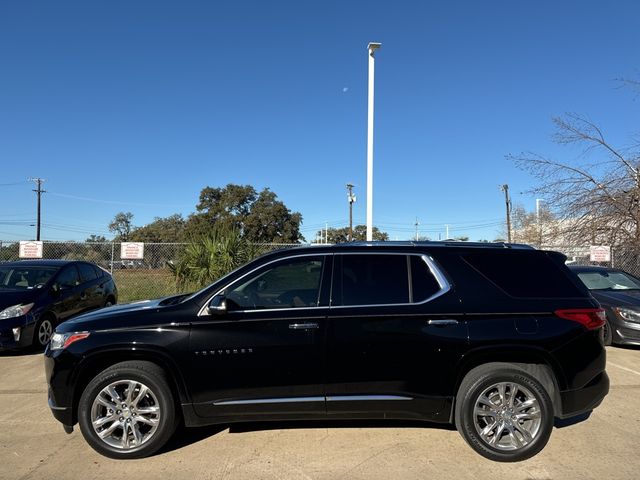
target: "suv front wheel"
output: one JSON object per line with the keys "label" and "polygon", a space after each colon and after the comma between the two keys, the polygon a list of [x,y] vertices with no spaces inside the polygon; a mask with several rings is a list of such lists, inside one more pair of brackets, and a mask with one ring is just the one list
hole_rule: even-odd
{"label": "suv front wheel", "polygon": [[535,455],[544,448],[550,436],[554,421],[553,404],[545,387],[535,378],[517,367],[506,364],[488,364],[473,370],[465,377],[460,387],[456,400],[455,420],[458,431],[473,449],[488,459],[504,462],[513,462],[525,460]]}
{"label": "suv front wheel", "polygon": [[153,363],[142,361],[128,361],[113,365],[96,376],[86,387],[79,401],[78,418],[81,431],[85,439],[95,450],[104,455],[115,459],[142,458],[152,454],[164,445],[174,432],[177,423],[175,403],[164,372]]}

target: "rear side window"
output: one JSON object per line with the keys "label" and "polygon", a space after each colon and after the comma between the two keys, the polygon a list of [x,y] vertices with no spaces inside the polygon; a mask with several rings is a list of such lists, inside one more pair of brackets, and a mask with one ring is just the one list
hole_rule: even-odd
{"label": "rear side window", "polygon": [[506,251],[498,252],[480,252],[463,255],[464,260],[479,272],[509,295],[514,297],[527,298],[552,298],[583,297],[584,293],[574,285],[562,268],[543,252],[535,251],[522,252]]}
{"label": "rear side window", "polygon": [[355,254],[353,255],[341,255],[342,260],[341,283],[342,305],[346,306],[361,305],[392,304],[409,303],[409,283],[407,259],[406,255],[383,255]]}
{"label": "rear side window", "polygon": [[78,272],[75,265],[69,265],[62,270],[57,279],[57,283],[59,284],[61,288],[72,288],[76,286],[80,283],[79,280]]}
{"label": "rear side window", "polygon": [[83,282],[88,282],[97,278],[96,272],[92,266],[81,262],[78,266],[80,274],[81,280]]}
{"label": "rear side window", "polygon": [[414,255],[410,256],[411,268],[411,281],[413,298],[413,302],[417,303],[422,302],[440,291],[441,287],[432,273],[424,259],[418,256]]}

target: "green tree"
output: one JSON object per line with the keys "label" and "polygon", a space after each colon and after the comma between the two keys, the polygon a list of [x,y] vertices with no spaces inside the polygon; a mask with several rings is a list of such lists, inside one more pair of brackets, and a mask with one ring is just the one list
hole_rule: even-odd
{"label": "green tree", "polygon": [[175,266],[171,267],[175,275],[179,290],[189,290],[201,288],[242,265],[262,253],[262,249],[246,239],[238,230],[217,226],[212,229],[208,235],[192,239],[185,249],[181,257]]}
{"label": "green tree", "polygon": [[[348,242],[349,229],[347,226],[342,228],[329,228],[326,233],[328,239],[328,243],[332,243],[332,244]],[[357,225],[353,227],[353,241],[366,241],[366,225]],[[372,234],[374,241],[388,241],[389,237],[387,233],[379,230],[378,227],[374,226]],[[319,230],[316,237],[325,239],[325,230]]]}
{"label": "green tree", "polygon": [[132,222],[134,215],[130,212],[118,212],[108,226],[109,231],[113,232],[116,236],[115,240],[120,241],[128,241],[130,237],[132,231],[134,227]]}
{"label": "green tree", "polygon": [[130,240],[135,241],[151,243],[174,243],[186,241],[186,235],[185,228],[186,222],[181,214],[174,214],[167,217],[155,217],[154,221],[144,226],[135,228],[130,235]]}
{"label": "green tree", "polygon": [[103,243],[107,242],[107,241],[106,237],[101,235],[91,234],[85,241],[85,242],[92,243]]}
{"label": "green tree", "polygon": [[197,212],[191,215],[186,223],[185,231],[188,237],[207,235],[214,225],[223,229],[236,229],[250,241],[261,243],[277,242],[282,243],[294,243],[302,239],[299,229],[302,218],[300,213],[290,211],[283,202],[278,199],[276,194],[267,188],[258,193],[252,186],[228,184],[225,188],[206,187],[201,191],[198,204],[196,208]]}
{"label": "green tree", "polygon": [[302,238],[299,229],[302,218],[301,214],[297,212],[291,212],[282,201],[278,200],[277,195],[269,189],[264,189],[260,193],[251,206],[249,213],[246,217],[244,223],[244,234],[247,239],[254,242],[269,242],[298,243]]}

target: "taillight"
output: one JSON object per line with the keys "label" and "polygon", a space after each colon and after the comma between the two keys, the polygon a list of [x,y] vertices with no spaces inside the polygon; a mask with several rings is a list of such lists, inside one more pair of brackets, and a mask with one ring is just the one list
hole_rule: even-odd
{"label": "taillight", "polygon": [[574,321],[580,323],[590,330],[594,330],[603,326],[606,322],[606,314],[604,309],[588,308],[590,309],[565,309],[557,310],[553,313],[558,317]]}

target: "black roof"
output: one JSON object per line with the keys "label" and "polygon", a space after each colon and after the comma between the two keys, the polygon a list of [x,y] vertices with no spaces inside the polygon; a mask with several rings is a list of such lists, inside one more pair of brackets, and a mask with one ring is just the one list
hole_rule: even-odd
{"label": "black roof", "polygon": [[0,262],[0,266],[48,266],[61,267],[65,265],[73,263],[77,263],[77,261],[69,260],[43,259],[26,259],[22,260],[7,262]]}
{"label": "black roof", "polygon": [[290,251],[294,251],[298,253],[305,252],[329,253],[339,251],[365,251],[369,248],[409,251],[413,248],[419,248],[423,247],[434,248],[465,248],[478,249],[505,250],[536,250],[532,247],[524,244],[495,243],[483,242],[439,241],[374,241],[370,242],[362,241],[356,242],[348,242],[336,244],[314,244],[278,249],[265,253],[262,257],[277,256],[285,254],[284,252]]}

